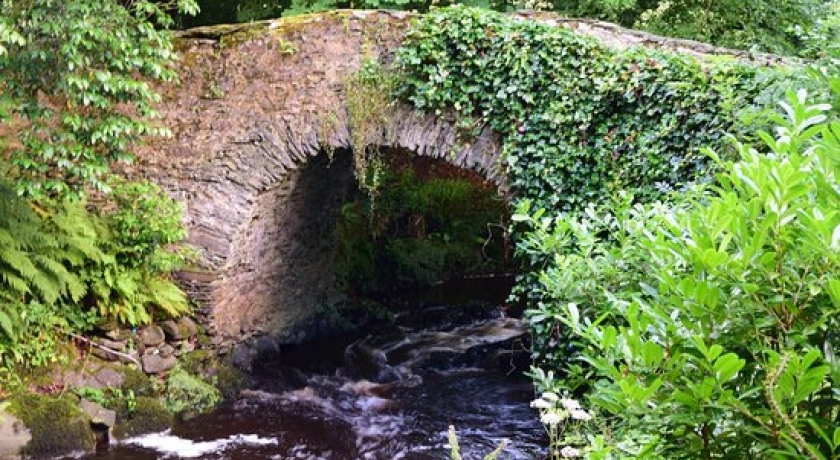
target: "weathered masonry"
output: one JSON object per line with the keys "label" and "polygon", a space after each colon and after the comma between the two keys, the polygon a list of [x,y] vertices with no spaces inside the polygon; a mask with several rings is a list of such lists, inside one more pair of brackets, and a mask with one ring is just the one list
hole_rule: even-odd
{"label": "weathered masonry", "polygon": [[[154,179],[185,204],[190,241],[202,254],[196,267],[182,273],[182,280],[210,327],[217,345],[223,348],[239,343],[245,352],[300,340],[318,327],[318,311],[338,301],[332,289],[333,229],[343,197],[353,180],[351,138],[342,92],[344,78],[354,73],[364,59],[390,60],[410,19],[409,14],[377,11],[340,11],[258,23],[195,29],[183,33],[179,43],[182,61],[180,83],[164,88],[162,114],[173,135],[143,147],[132,173]],[[453,120],[420,113],[403,106],[379,130],[378,146],[407,149],[419,155],[441,158],[459,167],[475,170],[503,187],[505,180],[499,165],[500,141],[489,129],[468,143],[459,138]],[[661,46],[692,54],[732,53],[694,42],[664,39],[602,23],[565,20],[550,14],[520,14],[593,36],[612,46]]]}

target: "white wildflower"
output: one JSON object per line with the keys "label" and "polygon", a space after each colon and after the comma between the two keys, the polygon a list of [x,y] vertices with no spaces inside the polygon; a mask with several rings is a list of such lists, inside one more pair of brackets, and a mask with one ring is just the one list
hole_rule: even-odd
{"label": "white wildflower", "polygon": [[580,404],[576,400],[568,398],[564,398],[560,400],[561,404],[566,410],[571,411],[581,410],[581,408]]}
{"label": "white wildflower", "polygon": [[547,401],[541,398],[539,399],[533,400],[530,404],[531,408],[542,409],[549,409],[553,407],[553,403]]}
{"label": "white wildflower", "polygon": [[574,448],[570,446],[565,446],[560,452],[561,456],[564,458],[576,458],[581,456],[581,451],[578,449]]}
{"label": "white wildflower", "polygon": [[571,413],[571,418],[577,420],[584,421],[588,421],[592,419],[592,418],[591,414],[590,414],[584,410],[580,409],[576,410],[572,410]]}
{"label": "white wildflower", "polygon": [[560,413],[554,412],[547,412],[541,415],[540,420],[544,425],[553,426],[558,425],[563,419]]}
{"label": "white wildflower", "polygon": [[541,396],[541,398],[547,401],[551,402],[555,402],[559,400],[560,399],[558,395],[552,392],[543,392]]}

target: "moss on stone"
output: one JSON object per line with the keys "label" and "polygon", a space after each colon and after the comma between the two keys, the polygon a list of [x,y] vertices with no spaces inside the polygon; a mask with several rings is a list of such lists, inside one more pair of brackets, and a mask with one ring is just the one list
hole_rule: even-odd
{"label": "moss on stone", "polygon": [[204,375],[208,369],[217,358],[213,352],[207,349],[197,349],[180,357],[179,363],[182,369],[183,369],[190,374],[197,375]]}
{"label": "moss on stone", "polygon": [[222,397],[227,400],[235,398],[242,389],[246,388],[248,383],[247,376],[233,366],[222,360],[211,350],[200,349],[191,352],[185,355],[180,358],[179,366],[187,373],[195,376],[199,376],[205,380],[212,383],[221,393]]}
{"label": "moss on stone", "polygon": [[234,399],[241,391],[247,387],[248,381],[247,375],[228,363],[217,359],[213,372],[214,372],[213,379],[215,385],[226,400]]}
{"label": "moss on stone", "polygon": [[134,410],[129,414],[127,410],[123,410],[118,413],[118,421],[114,429],[114,435],[119,439],[151,433],[165,430],[171,427],[173,421],[172,416],[159,399],[145,396],[141,396],[136,398]]}
{"label": "moss on stone", "polygon": [[167,382],[164,403],[167,409],[172,413],[186,418],[212,410],[222,399],[222,395],[217,388],[198,377],[187,372],[181,366],[176,366],[169,374]]}
{"label": "moss on stone", "polygon": [[152,380],[141,370],[133,366],[126,366],[123,370],[124,376],[124,380],[121,388],[126,394],[129,390],[133,392],[135,396],[153,396],[155,392]]}
{"label": "moss on stone", "polygon": [[23,392],[13,396],[10,400],[9,412],[18,417],[31,432],[32,438],[23,451],[25,455],[35,457],[57,456],[75,451],[87,451],[93,449],[95,442],[94,435],[90,427],[90,422],[78,406],[78,402],[73,398],[65,396],[59,398],[27,392]]}

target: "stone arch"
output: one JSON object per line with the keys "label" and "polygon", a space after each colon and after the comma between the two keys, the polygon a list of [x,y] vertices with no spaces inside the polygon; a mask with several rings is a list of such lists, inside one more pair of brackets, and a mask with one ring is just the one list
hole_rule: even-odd
{"label": "stone arch", "polygon": [[[182,283],[196,302],[199,316],[207,320],[219,348],[243,341],[266,347],[303,338],[298,332],[315,317],[313,292],[329,293],[328,282],[303,273],[317,273],[317,260],[306,267],[294,266],[296,247],[312,239],[305,229],[295,227],[290,216],[331,204],[337,198],[323,191],[349,181],[349,163],[339,157],[331,164],[322,152],[350,148],[350,131],[343,106],[342,81],[370,57],[388,63],[401,42],[410,14],[381,11],[337,11],[319,14],[248,24],[194,29],[181,34],[178,49],[182,58],[179,83],[163,88],[162,117],[174,135],[170,139],[150,142],[138,150],[138,162],[126,172],[158,181],[185,205],[189,240],[201,253],[195,268],[182,272]],[[506,180],[499,164],[500,140],[487,128],[469,142],[462,140],[453,120],[400,107],[381,129],[381,146],[402,148],[476,171],[503,187]],[[570,20],[546,13],[522,13],[524,19],[537,20],[595,37],[613,47],[641,46],[662,47],[693,55],[722,54],[774,63],[775,57],[748,55],[688,41],[665,39],[599,22]],[[267,286],[274,275],[291,280],[285,287]]]}
{"label": "stone arch", "polygon": [[[335,222],[344,196],[354,181],[348,126],[341,124],[329,140],[316,138],[307,143],[277,136],[287,127],[263,125],[248,142],[239,143],[231,150],[224,149],[229,158],[236,158],[237,173],[214,183],[215,194],[229,198],[243,208],[238,212],[220,213],[219,201],[206,194],[189,200],[190,242],[203,250],[203,262],[210,270],[182,273],[182,279],[188,283],[193,298],[202,300],[217,339],[224,346],[242,341],[260,343],[260,348],[273,347],[275,343],[292,343],[301,341],[320,329],[318,317],[322,309],[336,303],[332,273]],[[500,168],[498,139],[487,129],[470,144],[462,144],[454,123],[401,108],[381,130],[385,134],[378,146],[408,150],[419,156],[436,158],[461,168],[475,171],[504,190],[505,178]]]}
{"label": "stone arch", "polygon": [[[195,302],[198,316],[209,328],[216,346],[222,349],[244,342],[253,348],[271,349],[278,343],[298,342],[317,327],[317,306],[331,303],[332,283],[325,261],[328,250],[323,234],[333,223],[329,214],[352,179],[350,132],[343,104],[342,81],[358,69],[363,59],[374,58],[387,62],[398,45],[408,19],[405,14],[386,12],[337,12],[246,25],[224,26],[188,31],[181,36],[178,46],[182,60],[179,83],[164,87],[160,114],[173,135],[167,140],[154,140],[138,150],[138,162],[127,171],[131,175],[152,178],[184,204],[188,239],[200,254],[195,266],[180,273],[182,284]],[[406,149],[422,156],[440,158],[459,167],[475,170],[503,188],[505,180],[499,166],[500,141],[488,128],[470,142],[463,142],[453,120],[399,107],[380,129],[379,146]]]}

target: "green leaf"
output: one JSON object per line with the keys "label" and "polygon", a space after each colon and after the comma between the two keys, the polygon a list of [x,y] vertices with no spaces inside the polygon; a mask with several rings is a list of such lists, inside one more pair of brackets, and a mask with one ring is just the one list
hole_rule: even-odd
{"label": "green leaf", "polygon": [[731,381],[744,366],[747,360],[739,358],[735,353],[728,353],[721,356],[714,362],[714,369],[717,381],[721,383]]}

